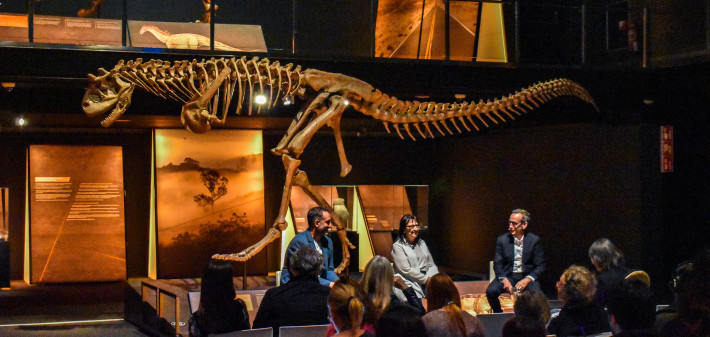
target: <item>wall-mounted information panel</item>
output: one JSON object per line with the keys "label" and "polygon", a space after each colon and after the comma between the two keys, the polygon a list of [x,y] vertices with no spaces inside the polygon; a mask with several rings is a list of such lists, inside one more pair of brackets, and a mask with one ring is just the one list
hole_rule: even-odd
{"label": "wall-mounted information panel", "polygon": [[124,200],[122,149],[118,146],[90,146],[32,145],[29,150],[30,228],[30,279],[32,283],[55,283],[123,280],[126,276]]}

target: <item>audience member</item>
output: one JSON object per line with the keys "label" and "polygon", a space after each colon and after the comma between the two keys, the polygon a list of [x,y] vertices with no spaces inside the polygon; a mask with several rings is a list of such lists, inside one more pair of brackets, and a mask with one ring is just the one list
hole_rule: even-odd
{"label": "audience member", "polygon": [[603,307],[607,305],[610,289],[623,281],[632,270],[624,266],[623,259],[623,255],[619,249],[607,238],[600,238],[591,245],[588,251],[589,257],[596,270],[599,274],[596,276],[597,286],[594,302]]}
{"label": "audience member", "polygon": [[499,236],[496,241],[496,249],[494,259],[494,265],[495,279],[491,282],[486,290],[486,296],[493,312],[497,313],[502,312],[499,297],[504,291],[510,294],[531,290],[541,290],[538,280],[545,268],[545,258],[540,239],[536,234],[526,233],[526,229],[531,219],[530,213],[523,209],[516,209],[511,212],[507,225],[508,233]]}
{"label": "audience member", "polygon": [[334,272],[333,251],[333,244],[331,239],[326,235],[331,226],[332,220],[330,212],[325,207],[315,207],[310,209],[307,215],[308,229],[296,235],[289,244],[285,256],[285,264],[281,272],[280,283],[284,284],[290,281],[291,277],[289,266],[290,256],[300,249],[301,247],[308,246],[318,252],[322,257],[323,265],[318,275],[319,282],[323,285],[332,286],[333,282],[338,280],[338,275]]}
{"label": "audience member", "polygon": [[710,336],[710,249],[705,249],[695,258],[686,278],[678,289],[677,299],[678,313],[677,317],[663,327],[662,334],[665,337],[705,337]]}
{"label": "audience member", "polygon": [[266,291],[258,310],[252,328],[274,327],[274,336],[278,336],[279,326],[295,326],[328,324],[328,313],[327,300],[330,288],[319,283],[318,278],[322,264],[322,256],[309,246],[304,246],[289,257],[289,268],[292,277],[289,282]]}
{"label": "audience member", "polygon": [[[416,294],[412,288],[408,286],[400,276],[395,277],[392,265],[387,258],[377,255],[370,260],[366,265],[360,282],[364,290],[372,300],[375,310],[375,316],[379,318],[384,311],[391,305],[409,305],[424,315],[426,312],[422,305],[421,299]],[[399,299],[394,292],[395,287],[401,290],[407,300],[406,302]]]}
{"label": "audience member", "polygon": [[424,288],[429,278],[438,273],[438,269],[431,255],[425,242],[419,236],[420,226],[415,216],[407,214],[400,219],[399,235],[393,246],[391,254],[393,259],[395,272],[403,278],[407,285],[413,289],[419,298],[424,297],[425,292]]}
{"label": "audience member", "polygon": [[360,289],[360,285],[356,282],[350,279],[336,281],[330,292],[328,299],[328,304],[330,315],[330,320],[336,331],[335,337],[356,337],[360,336],[367,337],[374,337],[374,326],[370,325],[371,331],[362,328],[365,319],[366,307],[366,303],[370,301],[369,297]]}
{"label": "audience member", "polygon": [[541,321],[522,316],[518,316],[516,315],[505,322],[502,329],[502,337],[545,337],[546,335],[545,325]]}
{"label": "audience member", "polygon": [[657,311],[655,323],[656,329],[660,332],[666,324],[672,321],[677,315],[677,310],[678,294],[680,289],[683,288],[692,270],[693,262],[691,261],[685,261],[678,265],[672,274],[669,283],[669,287],[674,296],[673,302],[672,302],[666,307]]}
{"label": "audience member", "polygon": [[378,321],[375,335],[378,337],[428,337],[421,315],[413,308],[409,306],[390,306],[381,316]]}
{"label": "audience member", "polygon": [[524,317],[542,322],[545,327],[550,320],[551,314],[550,308],[547,297],[540,291],[529,291],[519,295],[514,304],[514,310],[515,316]]}
{"label": "audience member", "polygon": [[451,336],[470,337],[484,337],[484,328],[482,323],[478,319],[467,312],[461,310],[461,303],[459,293],[452,279],[447,275],[443,273],[439,273],[430,278],[426,288],[427,292],[427,313],[423,318],[424,323],[429,337],[447,337]]}
{"label": "audience member", "polygon": [[607,315],[603,308],[592,302],[595,291],[595,287],[596,281],[591,271],[584,267],[573,265],[565,271],[556,285],[559,298],[564,304],[558,316],[554,318],[549,322],[548,329],[549,333],[558,335],[556,337],[566,337],[572,335],[577,335],[581,336],[610,331],[610,328]]}
{"label": "audience member", "polygon": [[233,267],[228,261],[211,260],[202,275],[199,309],[190,316],[189,323],[189,337],[205,337],[210,334],[231,332],[250,328],[248,311],[243,300],[237,299],[233,283]]}
{"label": "audience member", "polygon": [[[375,327],[377,319],[377,313],[372,301],[360,284],[349,278],[342,281],[348,284],[353,290],[355,294],[354,297],[357,297],[364,306],[364,310],[365,314],[361,323],[362,330],[367,331],[373,334],[375,333]],[[335,325],[331,320],[326,333],[326,337],[331,337],[338,333]],[[332,289],[331,294],[332,296]]]}
{"label": "audience member", "polygon": [[654,328],[655,312],[655,304],[652,297],[652,293],[648,285],[642,281],[637,279],[631,279],[622,281],[611,289],[607,307],[612,329],[614,333],[613,337],[656,337],[658,335]]}

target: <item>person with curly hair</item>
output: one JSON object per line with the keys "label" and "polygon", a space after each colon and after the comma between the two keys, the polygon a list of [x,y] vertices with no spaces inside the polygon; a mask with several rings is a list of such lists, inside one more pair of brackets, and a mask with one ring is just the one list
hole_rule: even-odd
{"label": "person with curly hair", "polygon": [[563,302],[563,306],[558,316],[552,319],[547,327],[550,334],[555,334],[559,337],[576,336],[582,336],[604,332],[609,332],[610,328],[607,315],[603,308],[592,302],[596,289],[596,280],[593,273],[588,269],[584,267],[576,265],[572,265],[563,273],[556,285],[559,299]]}

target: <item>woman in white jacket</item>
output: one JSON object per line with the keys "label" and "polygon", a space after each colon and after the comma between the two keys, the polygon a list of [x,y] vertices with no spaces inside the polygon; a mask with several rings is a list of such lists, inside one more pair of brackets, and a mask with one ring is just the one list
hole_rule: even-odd
{"label": "woman in white jacket", "polygon": [[425,297],[425,287],[427,282],[430,277],[438,273],[438,269],[434,262],[425,242],[419,236],[420,226],[415,216],[407,214],[400,219],[399,235],[393,246],[391,254],[393,258],[395,273],[403,278],[409,287],[413,288],[419,298]]}

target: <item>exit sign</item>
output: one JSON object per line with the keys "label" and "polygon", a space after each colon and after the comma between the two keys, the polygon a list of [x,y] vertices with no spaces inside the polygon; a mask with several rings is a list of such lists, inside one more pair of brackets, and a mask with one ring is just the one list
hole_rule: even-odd
{"label": "exit sign", "polygon": [[673,157],[673,126],[661,126],[661,173],[673,172],[674,168]]}

